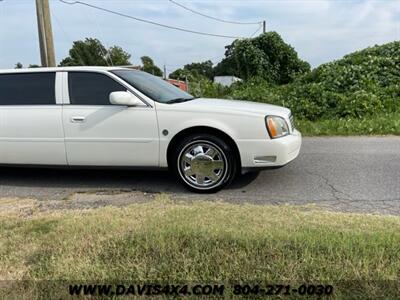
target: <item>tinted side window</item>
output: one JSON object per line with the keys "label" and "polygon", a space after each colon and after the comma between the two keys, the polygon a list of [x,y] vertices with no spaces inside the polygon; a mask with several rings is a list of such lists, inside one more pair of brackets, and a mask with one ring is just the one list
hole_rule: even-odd
{"label": "tinted side window", "polygon": [[29,73],[7,74],[0,74],[0,105],[50,105],[56,103],[55,96],[55,73],[44,73],[41,72],[37,73]]}
{"label": "tinted side window", "polygon": [[127,89],[115,81],[111,78],[103,74],[98,73],[84,72],[69,72],[68,76],[69,88],[70,104],[79,105],[111,105],[109,98],[109,93],[116,91],[126,91]]}

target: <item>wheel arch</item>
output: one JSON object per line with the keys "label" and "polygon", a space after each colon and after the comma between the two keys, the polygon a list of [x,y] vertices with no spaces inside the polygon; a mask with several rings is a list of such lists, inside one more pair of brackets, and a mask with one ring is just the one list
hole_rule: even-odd
{"label": "wheel arch", "polygon": [[167,149],[167,154],[166,152],[167,158],[168,166],[171,167],[171,162],[173,150],[178,144],[180,140],[187,136],[194,134],[210,134],[222,139],[231,147],[234,153],[237,166],[237,170],[241,170],[241,159],[240,152],[238,146],[234,140],[230,135],[219,129],[213,127],[205,126],[194,126],[182,130],[174,135],[174,136],[169,143]]}

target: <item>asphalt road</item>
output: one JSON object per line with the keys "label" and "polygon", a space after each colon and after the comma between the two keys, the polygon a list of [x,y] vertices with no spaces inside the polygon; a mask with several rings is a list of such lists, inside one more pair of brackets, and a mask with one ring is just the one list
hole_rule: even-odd
{"label": "asphalt road", "polygon": [[[214,195],[200,195],[188,193],[168,172],[158,171],[108,170],[68,170],[12,168],[0,168],[0,198],[31,198],[58,203],[81,198],[85,195],[91,195],[91,205],[100,206],[104,204],[122,203],[126,204],[153,197],[156,192],[170,193],[174,198],[220,200],[238,203],[277,204],[307,204],[311,203],[342,211],[379,213],[400,215],[400,137],[331,137],[329,138],[305,138],[301,153],[295,161],[280,169],[263,171],[258,174],[250,174],[240,177],[228,188]],[[138,194],[147,195],[139,198]]]}

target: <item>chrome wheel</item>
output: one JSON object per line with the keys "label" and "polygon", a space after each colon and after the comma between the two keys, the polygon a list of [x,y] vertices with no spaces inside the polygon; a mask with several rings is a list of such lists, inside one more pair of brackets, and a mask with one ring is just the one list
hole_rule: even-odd
{"label": "chrome wheel", "polygon": [[178,162],[178,167],[181,177],[191,186],[202,189],[213,188],[222,182],[226,176],[227,172],[227,160],[223,151],[216,145],[208,141],[195,141],[184,148],[179,155]]}

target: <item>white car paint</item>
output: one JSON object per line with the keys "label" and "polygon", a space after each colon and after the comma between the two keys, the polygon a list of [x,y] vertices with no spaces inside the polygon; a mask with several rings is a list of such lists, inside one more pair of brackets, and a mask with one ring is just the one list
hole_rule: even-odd
{"label": "white car paint", "polygon": [[50,105],[48,106],[0,106],[0,163],[5,164],[28,164],[51,165],[66,165],[66,160],[62,119],[62,106]]}
{"label": "white car paint", "polygon": [[[108,166],[158,166],[159,142],[158,129],[156,115],[153,109],[142,107],[102,106],[65,105],[63,109],[63,120],[65,132],[65,145],[69,165]],[[74,122],[74,118],[83,118],[83,121]]]}
{"label": "white car paint", "polygon": [[[56,105],[42,106],[0,106],[0,164],[111,166],[167,167],[167,149],[173,137],[185,129],[201,126],[217,129],[231,137],[239,149],[242,168],[263,167],[275,167],[285,165],[299,155],[301,143],[301,134],[290,126],[290,110],[279,106],[243,101],[215,99],[197,99],[183,103],[167,104],[156,102],[137,90],[109,71],[122,68],[114,67],[70,67],[68,68],[46,68],[23,70],[2,70],[0,74],[32,72],[57,72],[56,81]],[[103,106],[69,105],[68,74],[71,70],[103,73],[117,81],[142,100],[143,105],[131,107],[113,105]],[[290,134],[282,138],[271,139],[266,128],[265,119],[269,115],[279,116],[285,119],[290,129]],[[162,134],[164,130],[168,131],[167,135]]]}

